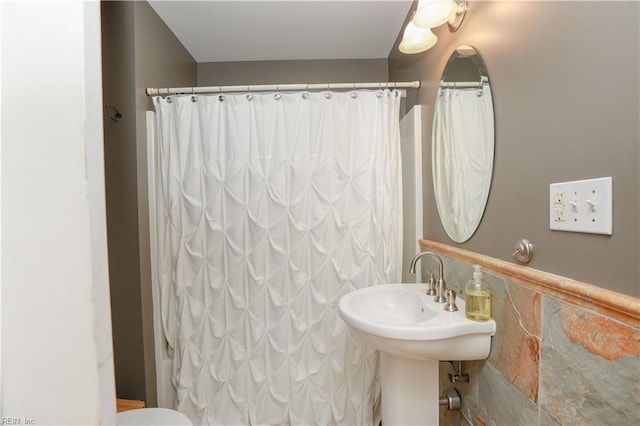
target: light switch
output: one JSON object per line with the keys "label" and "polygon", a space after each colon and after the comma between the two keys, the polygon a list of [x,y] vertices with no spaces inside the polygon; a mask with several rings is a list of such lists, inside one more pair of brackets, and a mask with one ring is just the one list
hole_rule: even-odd
{"label": "light switch", "polygon": [[580,232],[612,235],[612,177],[601,178],[550,184],[550,229],[555,230],[573,232]]}

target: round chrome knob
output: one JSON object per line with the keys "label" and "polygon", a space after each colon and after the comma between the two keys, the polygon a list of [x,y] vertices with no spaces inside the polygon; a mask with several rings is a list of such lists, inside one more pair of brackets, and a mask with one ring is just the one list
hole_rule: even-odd
{"label": "round chrome knob", "polygon": [[514,246],[515,250],[512,256],[520,263],[525,264],[530,262],[533,256],[533,250],[534,246],[529,240],[525,239],[519,239]]}

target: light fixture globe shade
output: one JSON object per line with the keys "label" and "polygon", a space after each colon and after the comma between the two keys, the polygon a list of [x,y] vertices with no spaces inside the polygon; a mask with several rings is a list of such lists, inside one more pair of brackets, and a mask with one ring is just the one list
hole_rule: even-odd
{"label": "light fixture globe shade", "polygon": [[413,23],[420,28],[433,28],[443,24],[451,20],[456,14],[458,7],[454,0],[420,0],[415,14],[413,18]]}
{"label": "light fixture globe shade", "polygon": [[399,46],[399,50],[403,53],[408,54],[413,54],[422,52],[427,50],[437,43],[437,37],[428,29],[417,28],[412,22],[409,22],[406,27],[403,36],[403,38]]}

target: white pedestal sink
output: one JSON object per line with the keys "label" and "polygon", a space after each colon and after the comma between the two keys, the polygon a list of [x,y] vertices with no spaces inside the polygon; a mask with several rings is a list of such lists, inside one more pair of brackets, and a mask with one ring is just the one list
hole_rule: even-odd
{"label": "white pedestal sink", "polygon": [[343,296],[339,302],[339,311],[343,320],[363,341],[381,352],[382,366],[382,418],[384,426],[399,425],[438,425],[439,406],[438,362],[444,360],[475,360],[487,358],[490,350],[491,336],[495,334],[496,326],[495,321],[477,322],[466,319],[464,312],[464,301],[458,299],[457,303],[459,310],[455,312],[443,311],[444,304],[433,302],[433,296],[425,296],[426,284],[387,284],[360,289]]}

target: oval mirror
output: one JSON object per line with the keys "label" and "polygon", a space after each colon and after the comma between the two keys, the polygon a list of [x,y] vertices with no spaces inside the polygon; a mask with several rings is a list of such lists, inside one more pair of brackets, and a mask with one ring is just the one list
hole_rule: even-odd
{"label": "oval mirror", "polygon": [[456,49],[450,57],[443,74],[435,103],[432,138],[432,161],[434,190],[439,215],[444,228],[451,239],[459,243],[467,241],[475,232],[483,216],[491,184],[494,154],[494,119],[492,99],[487,69],[481,57],[473,47],[464,45]]}

